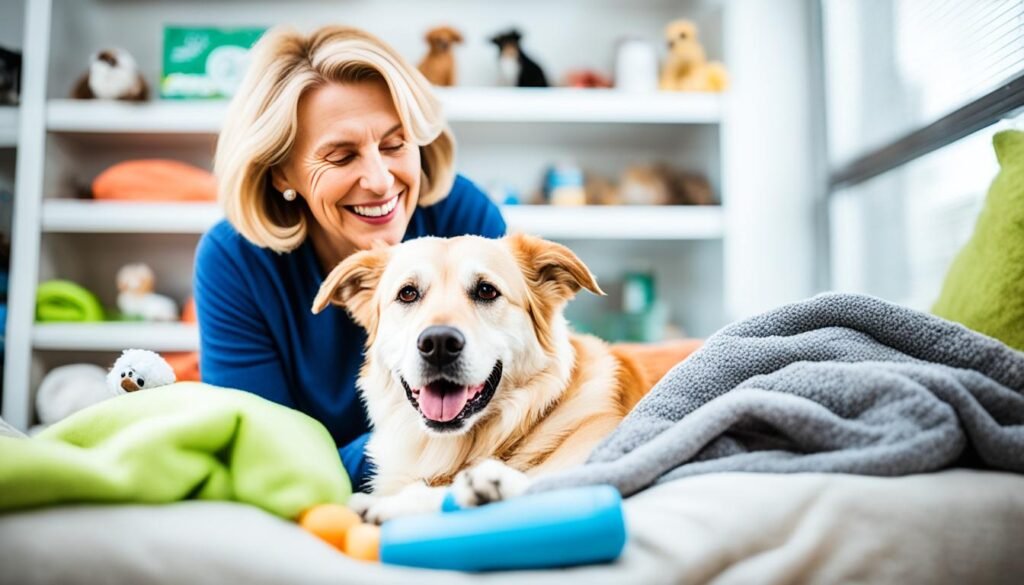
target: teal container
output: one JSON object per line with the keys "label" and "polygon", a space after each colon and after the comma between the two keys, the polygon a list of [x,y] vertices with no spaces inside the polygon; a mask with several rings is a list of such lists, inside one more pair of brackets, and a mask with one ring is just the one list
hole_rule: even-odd
{"label": "teal container", "polygon": [[[381,533],[380,558],[382,563],[424,568],[470,571],[537,569],[609,562],[619,557],[627,540],[621,497],[612,486],[589,486],[522,496],[476,508],[457,510],[442,514],[417,516],[396,519],[383,524]],[[445,508],[451,508],[450,497]]]}

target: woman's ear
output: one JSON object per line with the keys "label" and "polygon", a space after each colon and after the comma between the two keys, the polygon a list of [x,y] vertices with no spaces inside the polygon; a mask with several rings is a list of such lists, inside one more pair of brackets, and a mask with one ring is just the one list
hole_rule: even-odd
{"label": "woman's ear", "polygon": [[374,293],[390,257],[390,250],[384,246],[375,245],[371,250],[357,252],[349,256],[335,267],[322,283],[311,309],[314,314],[318,314],[329,304],[334,304],[346,309],[357,323],[372,334],[375,328],[378,311],[373,304]]}
{"label": "woman's ear", "polygon": [[270,169],[270,177],[272,186],[279,192],[283,193],[289,186],[288,182],[285,177],[283,171],[279,165],[276,165]]}

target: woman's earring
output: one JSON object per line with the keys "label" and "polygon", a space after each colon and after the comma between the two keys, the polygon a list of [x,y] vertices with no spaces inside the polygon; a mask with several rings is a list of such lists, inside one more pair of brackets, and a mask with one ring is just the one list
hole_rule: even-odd
{"label": "woman's earring", "polygon": [[295,189],[286,189],[282,194],[286,201],[294,201],[297,195]]}

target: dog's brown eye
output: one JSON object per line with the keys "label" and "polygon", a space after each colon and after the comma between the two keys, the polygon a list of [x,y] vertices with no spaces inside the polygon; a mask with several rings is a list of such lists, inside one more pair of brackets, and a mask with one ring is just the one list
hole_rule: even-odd
{"label": "dog's brown eye", "polygon": [[409,285],[402,288],[399,292],[397,297],[400,302],[407,303],[415,302],[419,297],[419,291],[413,286]]}
{"label": "dog's brown eye", "polygon": [[484,282],[477,285],[476,295],[478,299],[486,301],[491,301],[495,299],[499,296],[498,290],[491,284]]}

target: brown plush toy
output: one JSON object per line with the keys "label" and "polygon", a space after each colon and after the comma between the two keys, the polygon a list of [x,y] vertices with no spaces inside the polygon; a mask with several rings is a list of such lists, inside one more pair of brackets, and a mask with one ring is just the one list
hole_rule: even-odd
{"label": "brown plush toy", "polygon": [[462,36],[456,29],[446,26],[440,26],[427,31],[425,38],[429,46],[428,52],[418,66],[421,73],[433,84],[437,86],[454,86],[456,82],[456,70],[454,56],[453,45],[463,42]]}
{"label": "brown plush toy", "polygon": [[693,22],[686,20],[677,20],[668,24],[664,31],[669,53],[662,69],[659,86],[661,90],[676,91],[722,91],[727,88],[728,78],[724,66],[717,62],[708,62],[703,48],[698,39],[698,30]]}
{"label": "brown plush toy", "polygon": [[663,163],[632,165],[624,170],[617,184],[601,176],[588,174],[586,187],[588,203],[602,205],[711,205],[716,204],[713,191],[707,179],[700,174],[676,170]]}

